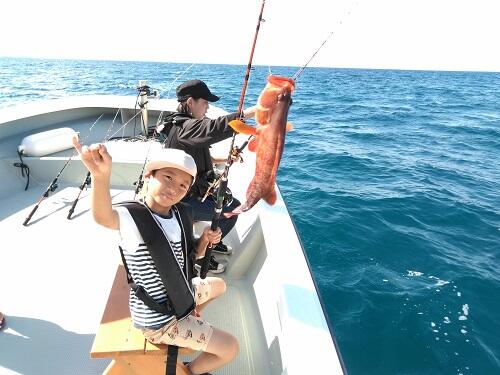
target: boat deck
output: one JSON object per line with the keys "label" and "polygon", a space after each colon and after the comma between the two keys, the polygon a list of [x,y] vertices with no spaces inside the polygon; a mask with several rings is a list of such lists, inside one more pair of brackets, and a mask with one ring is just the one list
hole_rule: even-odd
{"label": "boat deck", "polygon": [[[27,227],[22,225],[38,196],[46,187],[32,184],[28,191],[20,191],[1,201],[0,224],[3,240],[3,249],[0,269],[1,295],[1,309],[7,313],[7,324],[0,336],[0,368],[4,371],[23,374],[73,374],[75,368],[80,368],[82,374],[100,374],[108,364],[108,360],[90,359],[89,354],[120,258],[116,243],[116,233],[94,224],[90,211],[89,190],[83,192],[71,220],[66,219],[70,207],[78,192],[78,188],[73,186],[61,186],[41,204]],[[231,270],[231,266],[238,266],[236,254],[231,256],[219,256],[220,260],[228,263],[228,271],[221,275],[226,280],[228,287],[226,294],[208,306],[203,316],[215,325],[229,331],[238,338],[242,353],[235,361],[214,374],[269,374],[267,347],[262,331],[256,299],[248,279],[237,276],[239,272]],[[113,190],[114,202],[133,198],[133,191]]]}
{"label": "boat deck", "polygon": [[[33,374],[66,374],[70,373],[101,374],[110,360],[90,359],[89,354],[113,280],[116,267],[121,261],[117,247],[117,234],[94,223],[90,210],[90,189],[83,190],[71,220],[67,219],[68,212],[79,191],[78,187],[84,180],[86,171],[73,150],[69,149],[41,157],[24,157],[24,162],[30,166],[30,184],[28,190],[24,191],[26,179],[21,176],[21,171],[11,165],[20,161],[15,151],[23,138],[35,132],[28,129],[0,140],[0,168],[2,179],[11,181],[0,189],[0,225],[3,247],[0,265],[0,307],[7,315],[7,324],[0,336],[0,368],[8,373]],[[222,276],[229,285],[226,294],[211,304],[204,312],[204,317],[215,325],[232,333],[238,338],[242,354],[232,363],[214,374],[269,374],[267,347],[262,331],[256,299],[247,272],[253,257],[238,255],[242,246],[231,256],[217,256],[220,261],[227,263],[227,270]],[[115,202],[134,198],[133,183],[139,176],[148,148],[158,145],[141,142],[110,141],[108,147],[113,159],[112,197]],[[98,116],[99,109],[86,116],[59,122],[57,127],[69,127],[80,133],[80,139],[87,144],[101,141],[105,138],[132,135],[140,130],[130,126],[120,129],[124,121],[119,117],[110,129],[115,114],[108,110],[93,128],[88,130]],[[58,179],[58,188],[43,200],[27,226],[22,225],[36,203],[69,158],[73,158]],[[36,132],[53,129],[54,125],[40,127]],[[239,236],[234,234],[227,239],[230,244]],[[250,225],[255,215],[244,220]],[[198,223],[196,227],[201,230],[203,223]]]}
{"label": "boat deck", "polygon": [[[71,220],[66,218],[87,172],[72,148],[40,157],[23,157],[24,162],[29,165],[30,185],[25,192],[26,179],[13,164],[20,162],[16,148],[26,136],[54,128],[69,127],[80,133],[82,143],[100,142],[110,137],[137,134],[138,127],[119,128],[133,116],[134,98],[110,97],[77,98],[0,111],[0,230],[2,242],[0,248],[0,310],[6,314],[6,325],[0,333],[0,373],[37,375],[68,374],[101,374],[110,361],[90,358],[90,350],[102,316],[120,257],[117,247],[117,234],[96,224],[91,217],[89,190],[83,190]],[[235,249],[234,255],[218,258],[227,264],[226,272],[221,275],[228,285],[226,294],[210,304],[204,312],[204,317],[218,327],[236,335],[240,344],[240,354],[231,364],[212,373],[232,375],[295,375],[316,372],[323,367],[314,358],[329,358],[331,374],[344,373],[332,335],[325,318],[301,245],[285,204],[278,189],[278,200],[272,207],[261,201],[251,210],[239,216],[236,225],[224,240]],[[112,195],[114,202],[131,199],[149,147],[159,147],[156,143],[113,141],[106,143],[113,158]],[[242,200],[254,172],[255,154],[245,152],[245,163],[236,163],[231,167],[229,184],[234,196]],[[43,200],[27,226],[22,225],[34,206],[70,158],[70,162],[58,178],[58,187]],[[226,157],[230,139],[212,146],[211,152],[214,157]],[[170,108],[177,103],[151,102],[151,108]],[[160,113],[158,109],[149,111],[150,124],[154,124]],[[117,109],[122,108],[113,129],[109,129]],[[235,145],[241,145],[248,137],[237,135]],[[195,223],[195,232],[199,233],[206,222]],[[213,118],[223,113],[215,108],[208,115]],[[100,121],[89,131],[90,126],[102,114]],[[303,345],[305,338],[314,345]]]}

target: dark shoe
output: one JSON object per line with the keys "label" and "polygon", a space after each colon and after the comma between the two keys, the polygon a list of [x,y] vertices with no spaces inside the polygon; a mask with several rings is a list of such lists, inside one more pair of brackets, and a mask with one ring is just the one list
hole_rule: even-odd
{"label": "dark shoe", "polygon": [[[188,369],[190,373],[192,373],[189,367],[189,363],[191,362],[183,362],[183,363]],[[212,374],[207,372],[205,373],[199,375],[212,375]]]}
{"label": "dark shoe", "polygon": [[[209,272],[214,273],[212,274],[217,274],[221,273],[225,271],[225,265],[221,263],[218,262],[212,254],[210,259],[209,266]],[[195,267],[199,274],[199,272],[200,272],[204,257],[199,259],[197,259],[195,263]]]}
{"label": "dark shoe", "polygon": [[233,253],[233,249],[231,247],[224,244],[223,245],[222,241],[217,244],[216,243],[212,249],[212,252],[215,253],[227,255],[231,255]]}

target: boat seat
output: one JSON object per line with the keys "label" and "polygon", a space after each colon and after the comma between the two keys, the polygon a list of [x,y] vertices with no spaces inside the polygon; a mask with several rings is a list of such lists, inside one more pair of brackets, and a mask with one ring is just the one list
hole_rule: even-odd
{"label": "boat seat", "polygon": [[[146,340],[140,330],[134,327],[131,319],[129,307],[129,287],[126,281],[126,273],[123,265],[119,265],[115,277],[108,299],[90,354],[91,358],[112,358],[112,361],[102,374],[109,375],[134,375],[145,374],[154,375],[165,374],[165,363],[167,351],[167,345],[155,345]],[[188,375],[189,371],[182,362],[177,360],[176,375]],[[185,348],[179,348],[179,354],[190,354],[193,350]]]}

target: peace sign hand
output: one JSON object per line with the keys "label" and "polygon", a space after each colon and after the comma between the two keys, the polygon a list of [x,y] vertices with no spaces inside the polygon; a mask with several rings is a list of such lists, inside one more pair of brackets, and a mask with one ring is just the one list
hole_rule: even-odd
{"label": "peace sign hand", "polygon": [[75,148],[78,152],[83,163],[87,168],[90,172],[94,178],[110,178],[111,172],[112,158],[104,145],[99,143],[88,146],[80,144],[76,135],[73,139],[73,144]]}

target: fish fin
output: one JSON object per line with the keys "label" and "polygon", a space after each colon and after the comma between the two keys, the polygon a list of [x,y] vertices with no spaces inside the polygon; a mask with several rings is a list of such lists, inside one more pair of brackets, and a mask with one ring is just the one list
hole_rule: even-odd
{"label": "fish fin", "polygon": [[259,106],[257,109],[255,116],[255,121],[259,124],[266,125],[270,123],[271,119],[271,115],[272,113],[270,109],[265,107]]}
{"label": "fish fin", "polygon": [[277,199],[277,195],[274,186],[271,191],[264,197],[264,199],[269,205],[273,205],[275,204]]}
{"label": "fish fin", "polygon": [[240,120],[233,120],[229,122],[229,126],[235,131],[238,133],[250,135],[256,135],[257,133],[255,128],[247,124]]}
{"label": "fish fin", "polygon": [[248,147],[249,151],[254,152],[256,151],[258,144],[258,138],[254,138],[249,142]]}
{"label": "fish fin", "polygon": [[236,216],[248,210],[249,209],[246,205],[246,203],[244,204],[242,204],[234,209],[232,210],[234,211],[224,213],[222,214],[225,218],[229,218],[233,216]]}
{"label": "fish fin", "polygon": [[287,122],[286,127],[286,132],[292,131],[294,130],[294,126],[291,124],[293,123]]}
{"label": "fish fin", "polygon": [[224,218],[228,218],[239,215],[243,211],[237,212],[236,213],[236,209],[230,212],[224,213],[223,214]]}

